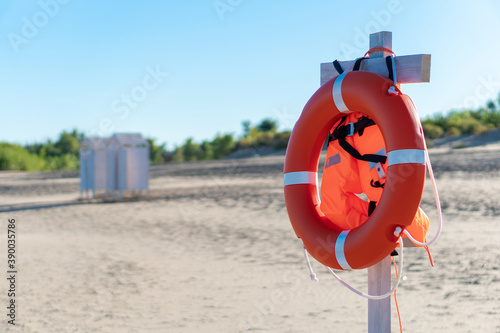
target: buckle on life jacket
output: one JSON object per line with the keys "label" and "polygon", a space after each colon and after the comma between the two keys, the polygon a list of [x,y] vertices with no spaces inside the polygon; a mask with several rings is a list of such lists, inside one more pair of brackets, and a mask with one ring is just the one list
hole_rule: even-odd
{"label": "buckle on life jacket", "polygon": [[330,134],[328,138],[329,142],[339,139],[344,139],[345,137],[352,136],[357,133],[362,136],[365,128],[375,125],[375,122],[371,119],[365,116],[359,118],[357,122],[351,122],[345,125],[343,125],[345,118],[344,116],[335,129]]}
{"label": "buckle on life jacket", "polygon": [[[377,184],[377,181],[380,185],[380,181],[386,178],[386,174],[384,170],[383,166],[381,162],[369,162],[370,171],[374,184]],[[385,148],[383,148],[377,152],[376,155],[386,156],[386,152]],[[383,187],[381,186],[377,186],[372,184],[372,186],[377,187]]]}
{"label": "buckle on life jacket", "polygon": [[347,126],[347,130],[346,137],[351,136],[355,134],[355,127],[353,122],[351,122],[346,125]]}
{"label": "buckle on life jacket", "polygon": [[381,163],[379,161],[377,164],[376,162],[375,169],[380,179],[384,179],[386,176],[385,172],[384,171]]}

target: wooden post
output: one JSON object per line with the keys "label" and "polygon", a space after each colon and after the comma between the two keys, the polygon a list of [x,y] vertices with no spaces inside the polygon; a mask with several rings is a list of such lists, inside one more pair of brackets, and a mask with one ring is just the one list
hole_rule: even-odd
{"label": "wooden post", "polygon": [[[386,48],[392,50],[392,32],[386,31],[370,34],[370,49],[376,47],[381,47]],[[370,53],[370,58],[374,58],[385,57],[391,54],[389,52],[379,51],[374,51]]]}
{"label": "wooden post", "polygon": [[[368,300],[368,333],[391,333],[391,296],[381,300]],[[378,263],[368,268],[368,294],[373,295],[382,295],[390,291],[391,285],[391,258],[388,256]],[[392,50],[392,32],[384,31],[370,35],[370,49],[376,47],[384,47]],[[391,53],[382,51],[375,51],[370,54],[370,58],[379,58],[388,56]]]}
{"label": "wooden post", "polygon": [[[394,60],[396,75],[398,83],[430,82],[430,70],[431,56],[428,54],[417,54],[419,55],[396,56]],[[368,300],[368,333],[391,333],[391,296],[381,300]],[[368,268],[368,293],[372,295],[381,295],[390,291],[391,285],[391,257],[388,256],[378,263]],[[373,51],[370,55],[369,59],[364,60],[361,64],[360,70],[372,72],[388,76],[388,70],[384,57],[390,55],[390,52],[380,51]],[[370,35],[370,49],[374,47],[383,47],[392,50],[392,32],[382,31]],[[321,64],[321,85],[322,85],[339,74],[331,62]],[[348,60],[338,62],[343,70],[348,70],[354,64],[355,60]]]}
{"label": "wooden post", "polygon": [[[391,297],[388,297],[382,300],[368,300],[368,333],[380,333],[391,332]],[[389,256],[378,263],[368,268],[368,293],[371,295],[381,295],[387,293],[391,287],[391,257]]]}
{"label": "wooden post", "polygon": [[[391,297],[386,298],[381,300],[368,300],[368,333],[391,333]],[[378,263],[368,268],[368,294],[373,295],[381,295],[390,291],[391,285],[391,257],[389,256]]]}

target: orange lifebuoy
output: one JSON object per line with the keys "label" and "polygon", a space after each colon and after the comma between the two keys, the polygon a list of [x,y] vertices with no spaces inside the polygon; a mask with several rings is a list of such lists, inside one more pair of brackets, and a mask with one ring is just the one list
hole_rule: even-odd
{"label": "orange lifebuoy", "polygon": [[[306,249],[318,262],[335,269],[360,269],[374,265],[393,251],[403,229],[410,225],[419,207],[424,185],[426,168],[426,158],[424,138],[415,108],[410,98],[399,91],[392,81],[378,74],[368,72],[357,71],[343,73],[320,87],[307,103],[292,132],[287,149],[284,168],[284,190],[286,206],[291,223],[296,234],[303,242]],[[377,208],[364,224],[351,230],[343,230],[327,218],[321,211],[317,183],[317,173],[320,154],[324,141],[333,125],[343,116],[351,112],[360,112],[373,119],[379,127],[384,138],[388,158],[385,188]]]}

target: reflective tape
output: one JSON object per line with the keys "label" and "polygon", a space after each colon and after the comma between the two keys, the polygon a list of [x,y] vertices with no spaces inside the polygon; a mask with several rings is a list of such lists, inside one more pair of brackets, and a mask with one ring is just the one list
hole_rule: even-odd
{"label": "reflective tape", "polygon": [[413,163],[420,164],[426,164],[426,157],[425,150],[415,149],[404,149],[400,150],[391,151],[387,154],[388,158],[388,166],[399,164]]}
{"label": "reflective tape", "polygon": [[[385,147],[379,150],[379,151],[374,154],[377,155],[387,156]],[[369,165],[369,168],[372,169],[378,165],[376,164],[381,164],[378,162],[379,163],[375,162],[372,162],[368,161]]]}
{"label": "reflective tape", "polygon": [[335,247],[335,251],[336,259],[340,266],[345,270],[350,270],[352,269],[348,263],[346,259],[344,250],[345,242],[347,236],[350,231],[351,230],[343,230],[339,235],[336,241]]}
{"label": "reflective tape", "polygon": [[326,159],[325,166],[324,168],[326,169],[332,166],[340,163],[341,162],[341,158],[340,153],[338,153],[336,154],[331,156]]}
{"label": "reflective tape", "polygon": [[341,91],[341,88],[343,80],[347,72],[346,72],[342,74],[341,74],[335,79],[332,90],[333,100],[335,105],[340,112],[345,113],[350,113],[353,112],[349,110],[346,106],[343,99]]}
{"label": "reflective tape", "polygon": [[317,185],[317,172],[301,171],[297,172],[293,172],[285,173],[284,176],[284,184],[285,186],[289,185],[304,184],[308,184]]}

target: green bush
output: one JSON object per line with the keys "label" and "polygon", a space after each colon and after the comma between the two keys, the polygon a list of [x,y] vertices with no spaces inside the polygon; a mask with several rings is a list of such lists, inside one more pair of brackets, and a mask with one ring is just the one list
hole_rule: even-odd
{"label": "green bush", "polygon": [[242,121],[243,135],[237,142],[232,134],[218,134],[211,142],[207,141],[203,141],[201,145],[194,142],[192,138],[187,139],[183,145],[175,148],[173,155],[173,161],[189,161],[215,159],[223,158],[239,148],[256,148],[266,146],[274,147],[279,149],[286,148],[291,131],[277,132],[278,125],[276,121],[267,117],[257,125],[252,127],[251,121]]}
{"label": "green bush", "polygon": [[202,151],[200,145],[194,142],[192,138],[188,138],[185,143],[183,147],[183,155],[184,161],[192,161],[201,160],[202,155]]}
{"label": "green bush", "polygon": [[286,131],[278,133],[277,134],[275,137],[274,144],[274,148],[278,149],[282,149],[287,148],[288,143],[291,135],[291,131]]}
{"label": "green bush", "polygon": [[482,107],[475,110],[452,110],[445,115],[441,113],[436,114],[425,119],[422,122],[425,134],[428,139],[435,139],[444,136],[453,136],[463,134],[481,134],[491,129],[500,128],[500,93],[498,98],[495,102],[491,100],[487,102],[485,107]]}
{"label": "green bush", "polygon": [[158,146],[155,141],[155,139],[149,138],[147,140],[149,144],[149,154],[150,154],[149,158],[151,163],[160,163],[164,161],[164,155],[166,152],[165,148],[166,144],[165,143],[161,145]]}
{"label": "green bush", "polygon": [[54,148],[59,153],[56,155],[65,155],[70,154],[74,155],[78,157],[79,153],[80,145],[77,131],[75,130],[71,134],[64,131],[60,134],[59,140],[54,144]]}
{"label": "green bush", "polygon": [[461,135],[462,133],[459,128],[455,127],[451,127],[447,130],[446,135],[447,136],[454,136]]}
{"label": "green bush", "polygon": [[436,139],[441,137],[445,134],[443,128],[435,124],[427,122],[423,122],[422,124],[424,132],[426,138],[431,139]]}
{"label": "green bush", "polygon": [[276,132],[278,126],[276,121],[272,119],[268,118],[267,118],[263,120],[262,120],[260,124],[257,126],[257,130],[260,132]]}
{"label": "green bush", "polygon": [[174,151],[174,153],[172,159],[175,162],[183,162],[184,160],[184,150],[183,146],[179,147],[176,147]]}
{"label": "green bush", "polygon": [[218,134],[214,139],[212,142],[213,152],[213,158],[218,159],[224,157],[228,155],[235,150],[236,146],[236,143],[234,139],[233,135],[229,134],[222,135]]}
{"label": "green bush", "polygon": [[36,155],[30,153],[25,149],[19,145],[6,143],[0,143],[0,170],[7,170],[30,171],[38,171],[43,169],[45,164],[42,158]]}
{"label": "green bush", "polygon": [[29,144],[24,147],[27,151],[42,161],[42,165],[40,168],[26,171],[48,170],[75,170],[79,169],[79,157],[80,143],[83,139],[84,135],[76,130],[69,132],[63,131],[56,142],[49,140],[44,144],[39,143]]}
{"label": "green bush", "polygon": [[265,146],[273,146],[276,133],[271,131],[261,131],[256,127],[252,127],[246,137],[241,138],[238,142],[238,148],[255,148]]}
{"label": "green bush", "polygon": [[214,150],[213,145],[211,142],[204,140],[200,146],[201,152],[200,159],[203,160],[209,160],[214,159]]}
{"label": "green bush", "polygon": [[73,154],[66,154],[62,155],[49,157],[46,160],[44,170],[50,171],[51,170],[78,170],[80,163],[79,158]]}

